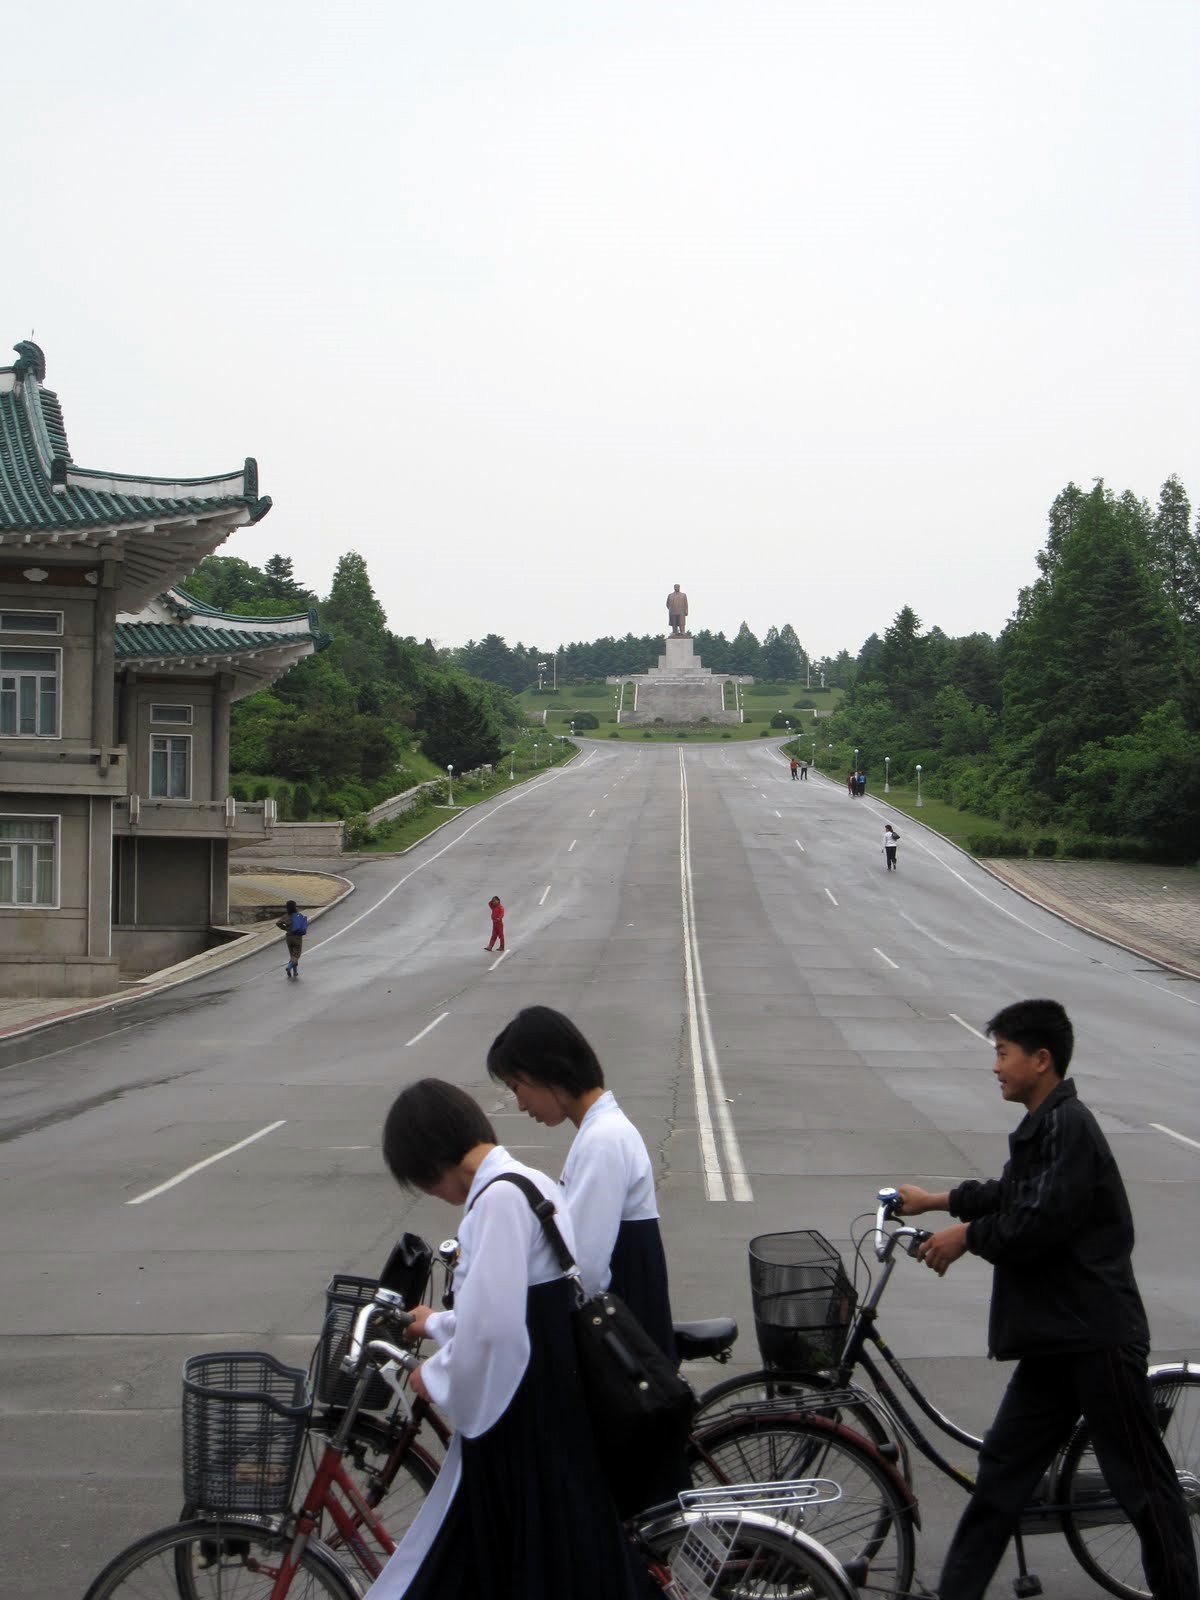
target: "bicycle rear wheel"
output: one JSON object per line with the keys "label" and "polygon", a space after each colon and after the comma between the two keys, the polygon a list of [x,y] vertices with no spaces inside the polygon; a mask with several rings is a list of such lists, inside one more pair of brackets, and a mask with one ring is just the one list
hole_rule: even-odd
{"label": "bicycle rear wheel", "polygon": [[840,1500],[806,1507],[788,1518],[823,1545],[843,1566],[866,1571],[858,1586],[883,1597],[901,1595],[911,1588],[915,1559],[914,1522],[918,1513],[909,1489],[867,1439],[825,1418],[766,1410],[736,1413],[692,1434],[689,1452],[693,1481],[699,1488],[723,1483],[784,1482],[813,1478],[832,1479],[842,1491]]}
{"label": "bicycle rear wheel", "polygon": [[[89,1588],[83,1600],[214,1600],[269,1600],[291,1539],[263,1524],[235,1519],[219,1522],[199,1519],[167,1527],[147,1536],[113,1558]],[[287,1592],[289,1600],[357,1600],[358,1590],[325,1546],[315,1541],[307,1547]]]}
{"label": "bicycle rear wheel", "polygon": [[[1114,1501],[1101,1472],[1085,1427],[1081,1425],[1066,1448],[1055,1497],[1069,1508],[1063,1513],[1063,1528],[1069,1546],[1082,1568],[1100,1585],[1123,1600],[1150,1600],[1142,1567],[1139,1536]],[[1150,1374],[1151,1393],[1164,1441],[1182,1487],[1197,1550],[1200,1555],[1200,1365]]]}
{"label": "bicycle rear wheel", "polygon": [[812,1537],[771,1517],[749,1511],[737,1514],[677,1510],[644,1520],[635,1530],[639,1541],[655,1560],[668,1567],[691,1529],[698,1521],[715,1528],[722,1544],[729,1543],[728,1553],[711,1591],[714,1600],[855,1600],[855,1589],[838,1562]]}
{"label": "bicycle rear wheel", "polygon": [[[763,1369],[733,1376],[714,1385],[701,1394],[694,1417],[694,1426],[707,1427],[738,1407],[792,1400],[798,1409],[804,1409],[809,1395],[816,1406],[822,1404],[822,1395],[845,1387],[829,1374],[782,1369]],[[834,1415],[834,1420],[843,1420],[879,1445],[896,1445],[875,1405],[865,1402],[858,1405],[847,1406]]]}

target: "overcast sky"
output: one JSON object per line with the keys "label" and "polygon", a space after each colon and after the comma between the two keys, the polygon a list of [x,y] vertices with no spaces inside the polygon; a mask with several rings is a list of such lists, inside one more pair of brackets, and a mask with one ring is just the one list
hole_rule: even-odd
{"label": "overcast sky", "polygon": [[792,623],[814,653],[856,648],[906,603],[948,632],[1000,631],[1033,567],[1051,498],[1071,478],[1155,498],[1171,471],[1199,498],[1197,73],[1200,9],[1192,0],[1022,0],[984,7],[957,0],[547,0],[312,4],[302,0],[72,0],[5,8],[2,277],[5,346],[36,329],[79,465],[162,475],[218,472],[254,454],[274,511],[224,550],[259,563],[278,550],[321,592],[344,549],[362,551],[394,630],[453,644],[494,631],[536,645],[663,628],[665,591],[677,581],[689,592],[693,628]]}

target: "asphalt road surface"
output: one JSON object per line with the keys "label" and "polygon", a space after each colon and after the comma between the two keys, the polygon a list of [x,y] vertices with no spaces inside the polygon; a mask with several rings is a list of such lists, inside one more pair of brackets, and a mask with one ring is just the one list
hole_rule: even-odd
{"label": "asphalt road surface", "polygon": [[[183,1357],[206,1348],[263,1348],[303,1365],[321,1323],[324,1284],[334,1270],[372,1272],[405,1227],[442,1239],[456,1216],[438,1202],[401,1196],[381,1166],[378,1129],[397,1087],[421,1075],[442,1075],[475,1091],[521,1158],[557,1172],[570,1131],[538,1128],[485,1078],[485,1046],[518,1006],[543,1001],[567,1011],[595,1043],[621,1102],[642,1130],[657,1164],[676,1315],[737,1314],[742,1364],[756,1365],[745,1261],[746,1240],[761,1230],[816,1227],[843,1246],[881,1181],[913,1179],[933,1187],[999,1170],[1015,1114],[998,1096],[982,1026],[1000,1004],[1035,993],[1060,997],[1076,1020],[1078,1086],[1110,1137],[1130,1190],[1140,1234],[1136,1260],[1160,1359],[1200,1351],[1194,1232],[1200,1212],[1200,984],[1171,977],[1031,907],[937,837],[902,819],[898,873],[883,871],[881,804],[818,778],[796,783],[773,747],[631,745],[594,742],[575,763],[467,814],[403,858],[362,865],[355,894],[312,929],[298,984],[285,981],[281,948],[125,1011],[51,1031],[0,1058],[2,1396],[0,1413],[0,1595],[76,1600],[97,1568],[125,1542],[174,1517],[179,1505],[178,1392]],[[985,1425],[1006,1375],[984,1357],[989,1269],[967,1257],[942,1280],[905,1259],[890,1288],[883,1326],[920,1381],[968,1426]],[[922,1463],[919,1573],[931,1583],[962,1498]],[[1098,1596],[1056,1535],[1029,1546],[1049,1594],[1070,1600]],[[508,908],[506,958],[484,954],[493,891]]]}

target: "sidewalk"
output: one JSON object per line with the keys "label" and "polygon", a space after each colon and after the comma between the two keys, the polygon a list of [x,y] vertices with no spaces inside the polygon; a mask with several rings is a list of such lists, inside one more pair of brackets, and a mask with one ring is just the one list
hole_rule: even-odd
{"label": "sidewalk", "polygon": [[1061,915],[1076,926],[1114,942],[1153,961],[1200,980],[1200,872],[1190,868],[1101,861],[1049,861],[990,859],[979,862],[993,875],[1043,907]]}
{"label": "sidewalk", "polygon": [[282,938],[269,913],[261,920],[254,914],[259,907],[266,913],[282,908],[287,899],[295,899],[312,922],[354,891],[354,884],[341,874],[310,870],[306,864],[304,870],[292,871],[274,865],[248,868],[234,866],[230,875],[230,939],[184,961],[138,979],[124,981],[120,989],[103,996],[78,997],[62,996],[21,999],[0,998],[0,1041],[36,1031],[69,1018],[124,1005],[233,964]]}

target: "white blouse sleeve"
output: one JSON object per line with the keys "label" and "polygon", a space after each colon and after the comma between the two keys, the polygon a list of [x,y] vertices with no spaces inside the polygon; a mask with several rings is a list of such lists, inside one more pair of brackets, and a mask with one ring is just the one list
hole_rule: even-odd
{"label": "white blouse sleeve", "polygon": [[611,1262],[623,1214],[628,1184],[626,1153],[620,1141],[605,1137],[602,1124],[571,1153],[560,1189],[563,1204],[573,1224],[576,1246],[576,1261],[585,1290],[590,1294],[606,1291],[611,1281]]}
{"label": "white blouse sleeve", "polygon": [[[510,1403],[525,1372],[530,1352],[526,1320],[532,1229],[538,1225],[525,1196],[513,1183],[494,1183],[478,1198],[471,1216],[471,1250],[468,1268],[456,1282],[452,1335],[420,1369],[431,1399],[446,1416],[454,1429],[470,1439],[484,1433],[498,1421]],[[444,1323],[434,1336],[445,1334]]]}

